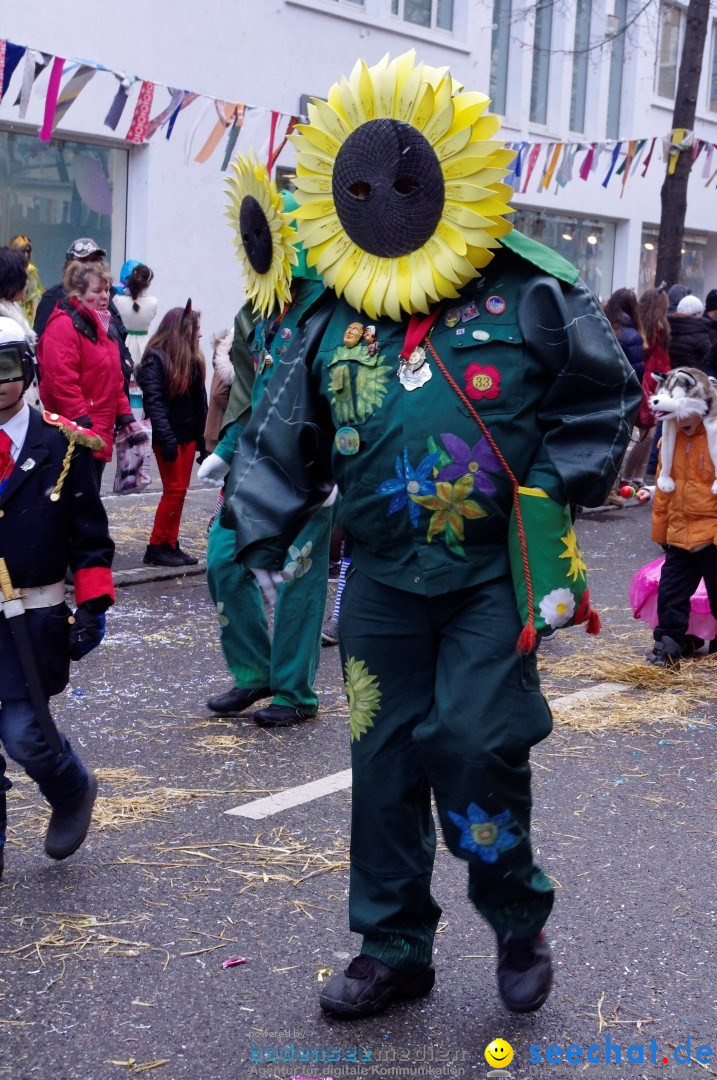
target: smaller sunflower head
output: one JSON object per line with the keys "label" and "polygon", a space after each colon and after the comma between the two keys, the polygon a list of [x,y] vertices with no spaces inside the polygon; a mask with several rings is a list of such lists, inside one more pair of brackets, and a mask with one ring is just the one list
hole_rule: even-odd
{"label": "smaller sunflower head", "polygon": [[235,249],[246,279],[246,293],[256,312],[266,315],[276,306],[290,301],[290,285],[293,266],[297,265],[298,257],[294,247],[295,230],[284,211],[281,197],[265,166],[259,162],[252,150],[245,155],[239,155],[232,163],[232,174],[227,178],[226,188],[229,199],[225,213],[233,229]]}

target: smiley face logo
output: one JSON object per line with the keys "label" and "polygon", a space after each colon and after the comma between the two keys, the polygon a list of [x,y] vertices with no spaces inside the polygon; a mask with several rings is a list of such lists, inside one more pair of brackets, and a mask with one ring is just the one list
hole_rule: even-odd
{"label": "smiley face logo", "polygon": [[484,1054],[486,1060],[491,1067],[500,1069],[508,1066],[513,1059],[514,1054],[512,1046],[505,1039],[497,1038],[492,1041],[486,1048]]}

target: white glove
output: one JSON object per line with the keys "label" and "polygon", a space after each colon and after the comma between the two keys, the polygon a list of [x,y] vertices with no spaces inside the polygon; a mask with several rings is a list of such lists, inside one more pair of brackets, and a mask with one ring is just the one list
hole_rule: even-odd
{"label": "white glove", "polygon": [[283,571],[268,571],[263,568],[249,568],[254,575],[265,600],[272,608],[275,607],[277,600],[277,588],[292,576]]}
{"label": "white glove", "polygon": [[197,479],[211,486],[221,487],[230,468],[229,464],[219,455],[215,453],[211,453],[200,466],[197,472]]}

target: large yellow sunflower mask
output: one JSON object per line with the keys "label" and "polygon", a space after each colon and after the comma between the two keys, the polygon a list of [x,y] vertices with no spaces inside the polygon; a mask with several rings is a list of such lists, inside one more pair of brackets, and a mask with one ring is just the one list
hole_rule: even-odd
{"label": "large yellow sunflower mask", "polygon": [[256,312],[266,315],[277,305],[281,306],[290,300],[291,267],[299,262],[294,246],[296,233],[283,209],[282,200],[264,165],[258,161],[252,150],[245,156],[238,156],[232,164],[233,174],[227,178],[226,184],[229,200],[226,212],[235,234],[235,249],[242,266],[246,281],[246,294]]}
{"label": "large yellow sunflower mask", "polygon": [[492,251],[513,226],[505,218],[512,189],[501,182],[515,153],[492,139],[500,125],[499,117],[484,114],[490,100],[481,93],[464,93],[447,70],[416,63],[413,50],[389,62],[387,55],[374,68],[358,61],[348,80],[344,77],[329,90],[328,101],[315,100],[309,107],[309,124],[298,126],[292,140],[297,149],[296,185],[298,234],[307,252],[307,262],[318,270],[327,284],[354,307],[375,318],[385,314],[398,321],[402,311],[427,313],[434,302],[452,297],[493,258]]}

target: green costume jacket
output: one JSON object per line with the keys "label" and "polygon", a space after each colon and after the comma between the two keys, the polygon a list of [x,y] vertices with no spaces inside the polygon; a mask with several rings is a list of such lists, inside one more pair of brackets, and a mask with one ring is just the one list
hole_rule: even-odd
{"label": "green costume jacket", "polygon": [[[358,568],[373,579],[427,597],[463,588],[509,573],[507,532],[512,503],[512,485],[475,421],[428,354],[431,376],[425,384],[407,391],[398,375],[408,321],[370,320],[330,293],[315,313],[311,307],[299,322],[290,347],[241,438],[229,478],[223,519],[237,531],[237,557],[250,566],[281,569],[291,540],[337,482],[342,497],[338,526],[354,539],[353,557]],[[542,488],[558,501],[600,506],[617,474],[641,398],[641,388],[593,294],[578,279],[578,271],[555,253],[513,231],[482,276],[465,287],[458,300],[444,301],[430,338],[434,348],[485,424],[520,484]],[[359,344],[343,342],[348,326],[358,323],[369,331]]]}

